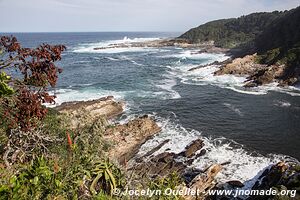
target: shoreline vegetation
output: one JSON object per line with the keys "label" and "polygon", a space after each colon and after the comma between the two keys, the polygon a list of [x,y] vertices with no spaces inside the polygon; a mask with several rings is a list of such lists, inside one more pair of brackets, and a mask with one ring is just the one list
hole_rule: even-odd
{"label": "shoreline vegetation", "polygon": [[[123,113],[124,102],[117,102],[111,96],[94,100],[65,103],[55,108],[49,108],[49,112],[46,118],[40,122],[40,127],[33,130],[29,133],[22,132],[23,137],[32,137],[32,133],[40,133],[39,137],[45,137],[41,147],[35,147],[31,162],[25,162],[20,155],[10,154],[4,150],[0,176],[1,180],[0,194],[2,199],[18,199],[22,197],[36,199],[129,199],[133,197],[112,195],[113,190],[117,188],[123,191],[127,189],[138,189],[165,190],[169,188],[173,190],[196,190],[201,194],[208,190],[236,190],[240,189],[267,190],[271,188],[277,191],[286,190],[299,190],[300,165],[295,161],[279,162],[264,169],[253,179],[254,183],[251,187],[247,186],[248,181],[230,180],[226,182],[218,182],[216,176],[230,163],[217,163],[210,165],[204,171],[188,167],[194,160],[206,155],[205,145],[201,138],[197,138],[185,147],[184,151],[177,154],[168,152],[154,154],[169,141],[164,141],[140,157],[136,156],[140,146],[155,135],[160,133],[161,129],[152,117],[146,115],[138,117],[120,125],[116,119]],[[142,199],[218,199],[223,196],[208,196],[183,195],[144,197]],[[259,199],[264,197],[258,196],[252,196],[247,199]],[[224,195],[223,198],[233,198],[232,196]],[[5,136],[1,135],[1,146]],[[12,140],[15,136],[11,135],[7,140]],[[37,141],[28,140],[33,144]],[[48,135],[40,134],[48,132]]]}
{"label": "shoreline vegetation", "polygon": [[[37,59],[28,64],[26,59],[19,58],[18,63],[10,59],[7,66],[21,67],[35,64],[32,73],[26,73],[21,70],[24,76],[22,88],[16,83],[11,83],[11,77],[1,73],[1,88],[0,98],[1,102],[0,151],[2,158],[0,162],[0,199],[183,199],[233,199],[233,195],[203,196],[182,195],[145,197],[119,196],[113,195],[115,189],[126,190],[126,188],[161,190],[169,188],[174,189],[198,189],[201,193],[210,190],[239,190],[243,189],[262,190],[267,190],[271,188],[277,191],[288,190],[296,190],[295,199],[299,198],[300,192],[300,166],[298,161],[286,160],[262,169],[253,179],[245,182],[238,180],[229,180],[225,182],[218,182],[216,177],[221,170],[225,168],[228,163],[215,163],[202,170],[191,168],[189,165],[206,154],[205,145],[201,138],[195,138],[181,153],[165,152],[156,154],[169,140],[164,141],[138,158],[138,148],[155,135],[160,133],[161,129],[154,119],[146,115],[137,117],[123,124],[119,123],[117,119],[124,111],[125,102],[118,102],[111,96],[95,100],[64,103],[54,108],[45,108],[41,103],[54,102],[44,93],[41,99],[31,87],[42,88],[50,85],[55,87],[58,71],[53,63],[60,59],[60,54],[64,48],[59,51],[48,46],[32,51],[15,46],[17,43],[6,38],[2,45],[10,55],[17,55],[12,53],[16,51],[26,58],[30,56]],[[290,11],[259,14],[254,14],[237,19],[222,20],[207,24],[213,29],[209,29],[204,25],[178,38],[138,43],[114,44],[107,47],[100,47],[93,50],[109,48],[164,47],[194,48],[198,54],[203,53],[223,53],[231,55],[232,59],[222,62],[217,62],[210,64],[222,66],[214,75],[231,74],[249,77],[244,87],[253,87],[277,81],[280,86],[293,85],[299,81],[299,43],[292,41],[285,46],[267,47],[256,46],[254,42],[266,37],[270,30],[276,30],[276,23],[279,27],[292,17],[294,23],[300,23],[296,19],[299,15],[300,7]],[[36,99],[25,107],[19,106],[12,116],[19,119],[14,127],[1,122],[8,116],[5,108],[12,105],[6,103],[17,95],[24,95],[21,89],[27,89],[27,96],[21,96],[23,100]],[[258,27],[254,35],[251,31],[250,36],[240,33],[237,37],[227,38],[223,31],[228,31],[232,35],[236,35],[229,31],[233,24],[239,27],[247,27],[252,20],[266,23],[257,25],[252,23],[251,29]],[[188,35],[204,31],[206,36],[202,41],[202,34],[196,34],[197,39],[190,39]],[[246,199],[268,199],[268,196],[248,196]],[[20,114],[29,117],[25,122],[18,118]],[[42,74],[48,70],[54,70],[50,77],[45,78],[48,73]],[[285,199],[290,197],[271,196],[272,199]],[[299,31],[292,37],[299,42]],[[52,51],[57,54],[55,59],[51,60]],[[16,102],[20,101],[20,96],[16,96]],[[32,111],[34,105],[35,111],[28,113],[22,111]],[[44,70],[33,71],[39,67]],[[281,45],[283,41],[278,40],[277,43]],[[271,26],[262,30],[258,28]],[[197,70],[197,67],[189,70]],[[50,55],[46,53],[49,49]],[[254,183],[249,186],[249,182]]]}

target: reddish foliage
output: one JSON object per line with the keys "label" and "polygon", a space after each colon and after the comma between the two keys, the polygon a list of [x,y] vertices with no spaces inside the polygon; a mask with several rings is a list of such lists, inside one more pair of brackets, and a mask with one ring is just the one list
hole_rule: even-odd
{"label": "reddish foliage", "polygon": [[55,87],[58,77],[58,73],[62,73],[62,69],[56,66],[55,62],[61,59],[61,53],[67,48],[62,45],[56,45],[52,46],[48,44],[43,44],[38,47],[33,49],[29,48],[22,48],[20,44],[15,37],[2,36],[0,40],[0,50],[2,49],[6,54],[4,64],[0,65],[0,69],[9,68],[9,67],[18,69],[22,75],[22,79],[13,78],[11,84],[17,93],[12,97],[14,100],[12,104],[10,98],[2,101],[4,105],[4,114],[7,121],[11,128],[18,126],[23,130],[29,130],[36,125],[36,120],[40,120],[44,118],[48,110],[41,103],[54,103],[55,96],[51,96],[47,91],[47,86]]}
{"label": "reddish foliage", "polygon": [[68,144],[70,149],[72,149],[72,142],[70,134],[67,132],[66,132]]}

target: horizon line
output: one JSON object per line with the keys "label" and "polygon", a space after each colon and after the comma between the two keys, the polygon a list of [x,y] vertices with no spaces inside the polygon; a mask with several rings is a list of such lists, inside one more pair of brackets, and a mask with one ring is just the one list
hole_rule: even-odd
{"label": "horizon line", "polygon": [[0,34],[5,33],[176,33],[187,32],[185,31],[0,31]]}

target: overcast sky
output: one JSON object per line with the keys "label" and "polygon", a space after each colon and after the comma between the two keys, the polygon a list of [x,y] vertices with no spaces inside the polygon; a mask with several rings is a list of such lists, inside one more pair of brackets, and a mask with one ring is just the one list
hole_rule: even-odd
{"label": "overcast sky", "polygon": [[299,6],[299,0],[0,0],[0,20],[1,18],[0,32],[58,32],[93,31],[177,31],[181,32],[211,20],[225,18],[236,17],[254,12],[263,11],[269,11],[290,9]]}

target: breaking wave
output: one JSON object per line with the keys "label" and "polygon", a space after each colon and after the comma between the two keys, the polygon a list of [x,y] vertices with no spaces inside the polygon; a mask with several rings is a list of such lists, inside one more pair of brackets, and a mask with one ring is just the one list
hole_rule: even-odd
{"label": "breaking wave", "polygon": [[166,119],[157,117],[158,122],[162,129],[161,133],[155,136],[142,145],[137,156],[142,156],[167,139],[171,140],[152,155],[156,155],[163,152],[170,152],[179,153],[184,151],[185,147],[193,141],[199,138],[203,140],[205,144],[204,149],[206,150],[206,154],[194,160],[190,167],[192,167],[203,170],[214,164],[220,164],[227,163],[217,177],[217,181],[224,182],[231,180],[239,180],[243,182],[247,181],[246,187],[250,187],[256,182],[252,179],[263,169],[282,160],[293,159],[282,155],[269,154],[265,156],[261,155],[256,152],[247,151],[243,146],[225,138],[212,138],[204,137],[201,132],[194,130],[189,130],[177,123],[173,123],[170,119]]}
{"label": "breaking wave", "polygon": [[[137,38],[131,39],[125,36],[123,39],[119,40],[112,40],[104,41],[93,43],[86,43],[80,44],[72,49],[72,52],[77,53],[108,53],[115,54],[113,53],[132,52],[151,51],[156,50],[152,48],[135,47],[131,47],[113,48],[107,48],[112,45],[119,44],[127,44],[140,42],[144,42],[156,40],[161,39],[159,38]],[[96,50],[95,48],[101,48]]]}
{"label": "breaking wave", "polygon": [[[247,80],[245,76],[225,75],[221,75],[215,76],[214,72],[218,70],[220,66],[216,65],[203,66],[202,67],[198,65],[203,65],[217,61],[223,61],[227,59],[227,56],[223,54],[201,54],[196,56],[196,58],[201,58],[202,62],[197,65],[185,64],[181,64],[180,60],[174,65],[168,67],[175,72],[176,76],[180,78],[182,83],[186,84],[197,85],[213,85],[232,90],[239,93],[255,95],[264,95],[271,91],[279,92],[288,94],[292,96],[300,96],[300,87],[298,86],[279,87],[277,82],[268,84],[261,86],[251,88],[247,88],[243,87],[246,80]],[[207,60],[203,60],[202,58],[207,58]],[[183,55],[187,54],[186,51]],[[191,55],[192,58],[195,55]]]}

